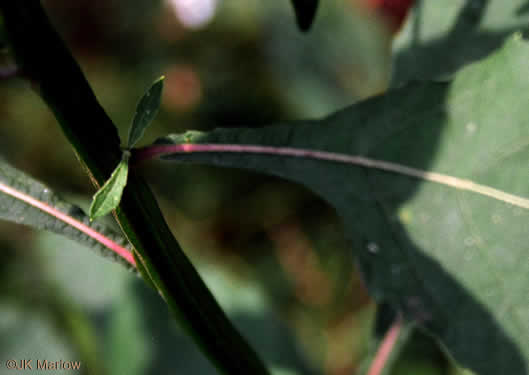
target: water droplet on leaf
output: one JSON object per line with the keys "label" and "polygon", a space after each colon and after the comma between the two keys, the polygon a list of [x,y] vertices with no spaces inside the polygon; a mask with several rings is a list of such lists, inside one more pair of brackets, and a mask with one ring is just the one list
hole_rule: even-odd
{"label": "water droplet on leaf", "polygon": [[367,246],[367,250],[371,253],[375,254],[378,253],[379,249],[379,245],[377,243],[373,242],[369,242]]}

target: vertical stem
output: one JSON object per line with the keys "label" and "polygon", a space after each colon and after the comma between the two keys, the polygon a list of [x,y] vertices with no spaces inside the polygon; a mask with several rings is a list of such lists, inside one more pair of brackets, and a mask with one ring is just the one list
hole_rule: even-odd
{"label": "vertical stem", "polygon": [[[172,234],[149,187],[136,171],[131,171],[120,205],[116,211],[116,217],[124,233],[133,246],[138,268],[146,280],[152,281],[179,321],[217,368],[225,374],[243,374],[268,375],[268,371],[256,354],[230,322]],[[120,139],[116,128],[97,100],[81,69],[47,18],[39,0],[0,0],[0,10],[3,14],[5,29],[18,67],[54,113],[62,129],[93,182],[98,186],[103,185],[121,159]]]}

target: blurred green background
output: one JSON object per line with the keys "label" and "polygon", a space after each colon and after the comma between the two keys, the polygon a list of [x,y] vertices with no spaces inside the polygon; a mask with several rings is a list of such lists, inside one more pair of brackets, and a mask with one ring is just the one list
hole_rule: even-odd
{"label": "blurred green background", "polygon": [[[350,0],[323,0],[314,27],[307,35],[297,31],[289,1],[229,0],[48,0],[43,2],[55,25],[72,50],[100,100],[124,138],[138,99],[156,77],[166,75],[162,109],[143,141],[146,145],[159,136],[191,129],[207,130],[217,127],[255,127],[286,120],[321,117],[358,100],[383,91],[390,77],[390,38],[378,20]],[[365,291],[335,213],[327,204],[302,187],[273,178],[240,171],[152,162],[142,167],[176,236],[225,310],[275,374],[321,374],[334,375],[362,373],[377,344],[374,335],[375,307]],[[162,300],[137,277],[62,237],[0,222],[0,359],[80,360],[85,374],[214,374],[215,370],[174,322]],[[7,79],[0,81],[0,154],[12,164],[48,185],[86,210],[94,191],[49,110],[23,80]],[[416,331],[404,348],[392,374],[456,374],[455,370],[434,340]],[[0,63],[7,65],[9,58],[3,50]]]}

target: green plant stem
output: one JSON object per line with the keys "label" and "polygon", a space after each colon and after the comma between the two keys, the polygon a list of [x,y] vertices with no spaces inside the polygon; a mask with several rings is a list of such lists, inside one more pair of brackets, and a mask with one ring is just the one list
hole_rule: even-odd
{"label": "green plant stem", "polygon": [[[267,370],[254,352],[231,324],[198,274],[177,243],[165,221],[150,189],[136,171],[131,171],[120,205],[116,211],[116,217],[123,231],[134,247],[135,257],[140,260],[138,267],[148,282],[152,282],[184,326],[221,372],[228,374],[268,374]],[[99,103],[76,62],[48,20],[39,0],[26,0],[22,1],[0,0],[0,10],[3,14],[7,34],[22,76],[30,80],[32,85],[50,107],[81,162],[97,187],[103,185],[121,159],[120,142],[116,128]]]}

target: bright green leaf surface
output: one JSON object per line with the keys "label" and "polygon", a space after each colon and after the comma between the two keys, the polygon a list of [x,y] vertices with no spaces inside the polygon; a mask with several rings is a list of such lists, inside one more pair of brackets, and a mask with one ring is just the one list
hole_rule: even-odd
{"label": "bright green leaf surface", "polygon": [[123,160],[118,165],[107,181],[95,194],[89,211],[89,215],[91,220],[101,217],[109,213],[119,205],[123,191],[126,185],[128,173],[128,154],[124,153]]}
{"label": "bright green leaf surface", "polygon": [[6,187],[11,189],[15,192],[34,199],[63,213],[89,227],[121,246],[127,247],[128,241],[120,234],[100,223],[90,223],[88,216],[78,207],[68,203],[52,192],[48,187],[33,179],[0,160],[0,219],[26,225],[36,229],[50,231],[67,237],[85,246],[92,248],[105,257],[111,258],[131,269],[131,265],[127,261],[100,243],[74,227],[15,196],[4,191]]}
{"label": "bright green leaf surface", "polygon": [[415,79],[445,78],[451,75],[463,66],[486,56],[501,46],[506,37],[517,31],[523,31],[527,32],[529,23],[529,13],[527,9],[527,0],[477,0],[473,1],[459,0],[420,0],[415,8],[406,25],[394,43],[395,57],[393,82],[397,85]]}
{"label": "bright green leaf surface", "polygon": [[314,20],[318,6],[319,0],[291,0],[296,14],[296,18],[299,28],[304,31],[308,30],[312,24]]}
{"label": "bright green leaf surface", "polygon": [[[56,358],[66,358],[74,360],[78,360],[79,354],[72,350],[64,336],[59,335],[56,326],[40,312],[25,311],[18,306],[9,305],[4,302],[0,304],[0,333],[3,339],[1,352],[3,357],[10,358],[25,358],[32,359],[32,368],[35,369],[35,373],[40,374],[46,373],[46,370],[37,371],[37,360]],[[2,365],[2,374],[9,373],[5,365],[6,359]],[[82,365],[86,368],[86,363]]]}
{"label": "bright green leaf surface", "polygon": [[275,175],[306,185],[333,205],[344,219],[346,231],[371,294],[379,302],[385,301],[438,337],[458,362],[480,374],[526,374],[529,370],[529,281],[528,210],[490,197],[414,177],[338,162],[323,161],[316,158],[232,152],[190,152],[194,143],[213,144],[257,145],[303,149],[364,156],[426,171],[432,171],[471,180],[523,198],[529,199],[529,46],[518,37],[513,37],[503,48],[486,59],[461,70],[452,83],[416,83],[348,108],[320,121],[285,124],[259,129],[218,129],[209,133],[190,132],[161,139],[160,144],[189,144],[184,153],[167,156],[168,159],[247,169]]}
{"label": "bright green leaf surface", "polygon": [[153,83],[138,103],[135,115],[129,131],[128,144],[127,148],[132,148],[142,137],[146,129],[155,117],[160,107],[164,76],[162,76]]}
{"label": "bright green leaf surface", "polygon": [[[121,266],[87,251],[84,246],[58,235],[43,231],[35,237],[34,242],[39,251],[38,256],[48,277],[53,285],[59,285],[66,301],[75,301],[74,305],[82,309],[100,311],[113,306],[123,293],[124,288],[130,280],[139,279],[134,275],[121,268]],[[82,278],[78,276],[80,272],[91,275],[91,278]]]}

